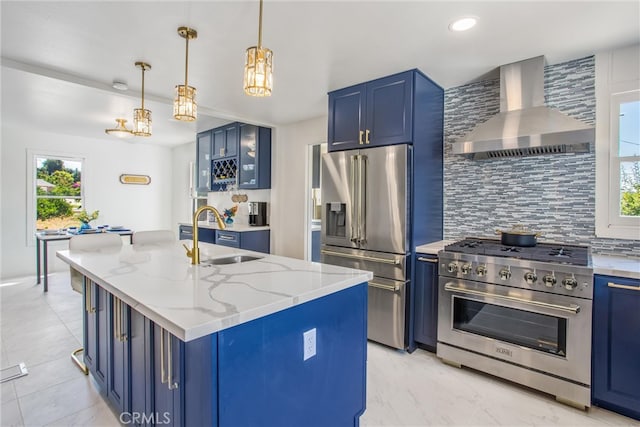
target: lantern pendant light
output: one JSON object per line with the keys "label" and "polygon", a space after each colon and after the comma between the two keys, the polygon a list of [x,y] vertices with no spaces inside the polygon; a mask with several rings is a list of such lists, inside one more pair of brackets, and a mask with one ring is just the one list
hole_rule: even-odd
{"label": "lantern pendant light", "polygon": [[152,69],[149,64],[142,62],[135,62],[135,67],[142,69],[142,79],[141,102],[141,108],[134,109],[133,131],[133,135],[146,137],[151,136],[151,126],[152,122],[150,110],[144,108],[144,81],[145,71]]}
{"label": "lantern pendant light", "polygon": [[133,133],[130,129],[126,128],[126,124],[127,120],[122,118],[116,118],[117,126],[114,128],[109,129],[105,129],[105,133],[123,139],[132,137]]}
{"label": "lantern pendant light", "polygon": [[175,119],[183,121],[195,121],[197,117],[196,88],[188,85],[188,64],[189,40],[197,38],[197,31],[187,27],[178,27],[178,34],[186,40],[185,78],[185,82],[184,85],[175,85],[176,95],[174,100],[173,115]]}
{"label": "lantern pendant light", "polygon": [[258,44],[247,49],[246,54],[244,73],[244,90],[247,95],[261,97],[270,96],[272,91],[273,52],[269,49],[262,46],[262,22],[263,0],[260,0],[259,19]]}

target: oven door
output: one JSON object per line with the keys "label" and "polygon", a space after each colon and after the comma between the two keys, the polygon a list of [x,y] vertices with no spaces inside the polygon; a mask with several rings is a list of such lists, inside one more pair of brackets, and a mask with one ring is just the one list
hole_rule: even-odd
{"label": "oven door", "polygon": [[541,292],[463,280],[439,277],[438,343],[443,343],[529,368],[552,374],[586,385],[590,385],[591,333],[591,301]]}

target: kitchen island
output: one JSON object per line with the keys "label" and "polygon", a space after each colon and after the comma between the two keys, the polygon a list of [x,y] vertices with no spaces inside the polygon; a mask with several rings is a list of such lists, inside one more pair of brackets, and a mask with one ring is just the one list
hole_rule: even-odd
{"label": "kitchen island", "polygon": [[[357,425],[365,406],[366,358],[367,282],[373,276],[369,272],[240,250],[223,246],[200,243],[202,264],[193,267],[180,242],[162,245],[130,246],[96,252],[60,251],[56,255],[84,276],[84,334],[85,362],[99,387],[123,423],[213,426],[270,425]],[[239,255],[260,257],[256,260],[229,264],[218,264],[214,261]]]}

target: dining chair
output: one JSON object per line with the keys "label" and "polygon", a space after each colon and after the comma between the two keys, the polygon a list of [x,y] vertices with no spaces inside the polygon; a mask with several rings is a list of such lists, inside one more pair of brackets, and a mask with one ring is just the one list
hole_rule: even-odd
{"label": "dining chair", "polygon": [[170,243],[176,241],[176,237],[174,232],[170,230],[150,230],[148,231],[142,231],[134,232],[132,237],[132,241],[133,245],[147,244],[162,243]]}
{"label": "dining chair", "polygon": [[[77,235],[72,237],[69,241],[69,248],[70,252],[83,251],[97,251],[104,248],[114,248],[122,246],[122,240],[119,234],[115,234],[102,233],[98,234]],[[70,283],[73,290],[82,294],[84,291],[84,275],[72,267],[70,267]],[[85,348],[79,348],[72,353],[71,357],[74,363],[88,376],[88,370],[84,362],[80,359],[79,354],[83,352]]]}

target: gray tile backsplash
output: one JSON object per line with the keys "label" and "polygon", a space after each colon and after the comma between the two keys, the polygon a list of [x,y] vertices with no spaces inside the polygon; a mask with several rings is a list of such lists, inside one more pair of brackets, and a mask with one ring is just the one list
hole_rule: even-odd
{"label": "gray tile backsplash", "polygon": [[[463,136],[477,125],[499,112],[499,78],[451,88],[445,91],[445,116],[444,125],[445,143],[444,176],[445,198],[445,239],[458,239],[470,236],[496,238],[495,229],[508,229],[517,222],[542,233],[541,241],[559,241],[569,243],[591,245],[593,253],[640,256],[640,242],[636,240],[601,239],[595,237],[595,153],[567,154],[484,160],[470,160],[462,156],[451,154],[451,143]],[[547,105],[590,124],[595,124],[595,58],[591,56],[545,67],[545,98]]]}

